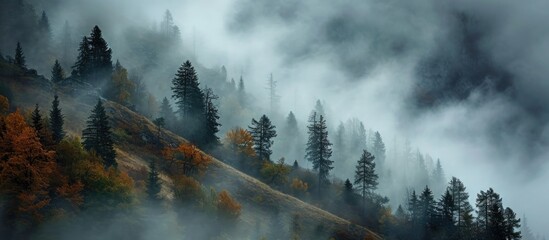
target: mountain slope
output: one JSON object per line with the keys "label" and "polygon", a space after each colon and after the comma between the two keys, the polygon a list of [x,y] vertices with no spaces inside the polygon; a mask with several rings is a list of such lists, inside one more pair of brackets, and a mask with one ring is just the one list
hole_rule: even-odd
{"label": "mountain slope", "polygon": [[[299,213],[301,224],[315,231],[332,236],[338,239],[381,239],[378,235],[360,226],[351,223],[319,208],[306,203],[294,197],[282,193],[255,179],[212,157],[212,162],[200,181],[205,185],[219,190],[226,189],[242,204],[242,213],[240,217],[240,222],[250,227],[269,228],[266,217],[275,209],[282,218],[282,222],[287,226],[291,224],[291,217]],[[28,73],[22,75],[16,74],[7,74],[0,68],[0,94],[8,96],[13,106],[21,108],[30,108],[39,103],[44,115],[49,110],[54,90],[60,95],[62,109],[66,119],[66,129],[72,135],[79,136],[92,107],[98,99],[96,92],[91,89],[80,91],[73,91],[66,89],[54,89],[47,79]],[[150,120],[117,103],[106,101],[105,106],[113,127],[117,151],[117,160],[122,171],[126,171],[131,176],[136,176],[146,168],[149,161],[153,160],[162,161],[157,154],[150,150],[151,144],[157,133],[157,128]],[[162,130],[162,141],[164,145],[175,146],[188,141],[170,132]],[[162,175],[164,182],[163,193],[168,200],[173,198],[170,191],[171,180],[167,175]]]}

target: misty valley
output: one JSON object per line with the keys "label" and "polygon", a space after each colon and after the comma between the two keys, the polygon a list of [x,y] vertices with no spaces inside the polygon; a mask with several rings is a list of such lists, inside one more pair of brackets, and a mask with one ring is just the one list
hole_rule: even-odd
{"label": "misty valley", "polygon": [[546,75],[549,52],[549,31],[544,25],[549,16],[539,10],[549,6],[544,0],[533,0],[530,5],[507,1],[403,1],[346,0],[333,2],[247,0],[171,1],[0,0],[0,239],[172,239],[237,240],[317,239],[336,240],[395,239],[544,240],[549,233],[546,226],[549,172],[549,122]]}

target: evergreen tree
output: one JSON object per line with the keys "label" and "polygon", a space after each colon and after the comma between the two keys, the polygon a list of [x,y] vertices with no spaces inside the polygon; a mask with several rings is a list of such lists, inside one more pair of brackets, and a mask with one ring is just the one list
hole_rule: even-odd
{"label": "evergreen tree", "polygon": [[441,165],[440,159],[437,159],[436,165],[434,171],[433,169],[432,178],[434,186],[434,194],[439,193],[443,190],[443,184],[445,181],[445,175]]}
{"label": "evergreen tree", "polygon": [[494,202],[489,208],[489,224],[488,228],[487,239],[492,240],[505,240],[506,238],[506,231],[504,211],[502,206],[501,203]]}
{"label": "evergreen tree", "polygon": [[251,127],[249,125],[249,130],[253,138],[255,151],[259,160],[266,160],[270,161],[270,156],[272,153],[271,146],[275,142],[271,139],[277,136],[275,129],[275,127],[271,122],[269,118],[265,114],[258,120],[252,119]]}
{"label": "evergreen tree", "polygon": [[111,134],[111,129],[109,125],[108,118],[102,103],[99,99],[97,104],[92,111],[92,112],[87,121],[87,127],[82,131],[83,144],[84,148],[89,151],[93,151],[101,157],[106,168],[113,166],[117,168],[116,157],[116,153],[113,146],[114,145]]}
{"label": "evergreen tree", "polygon": [[309,139],[308,140],[306,150],[306,156],[307,160],[313,163],[313,169],[318,171],[318,193],[320,196],[321,187],[323,183],[328,181],[328,177],[329,173],[333,168],[333,161],[329,160],[332,154],[331,144],[328,139],[328,133],[326,123],[326,121],[321,114],[317,121],[317,113],[314,111],[310,118],[308,128]]}
{"label": "evergreen tree", "polygon": [[39,136],[40,134],[38,133],[42,132],[43,128],[43,120],[39,109],[39,105],[37,103],[31,115],[31,126],[35,129],[38,134]]}
{"label": "evergreen tree", "polygon": [[26,62],[22,47],[21,46],[21,45],[18,41],[16,48],[15,55],[14,64],[23,69],[26,69]]}
{"label": "evergreen tree", "polygon": [[293,166],[292,166],[294,170],[295,170],[299,169],[299,165],[297,161],[298,160],[294,160]]}
{"label": "evergreen tree", "polygon": [[377,188],[378,182],[377,183],[378,176],[375,172],[375,165],[376,165],[374,161],[375,157],[369,152],[364,149],[362,155],[359,160],[356,167],[354,184],[356,185],[358,190],[361,191],[363,202],[364,208],[365,206],[366,198],[370,197],[374,190]]}
{"label": "evergreen tree", "polygon": [[76,63],[72,66],[72,73],[71,75],[84,79],[88,77],[90,73],[91,65],[91,49],[89,40],[85,35],[79,45],[78,51],[78,55]]}
{"label": "evergreen tree", "polygon": [[173,84],[172,89],[173,93],[172,98],[174,98],[178,107],[178,112],[181,117],[183,127],[182,131],[185,136],[190,138],[191,141],[196,143],[200,137],[197,131],[201,129],[204,122],[204,95],[199,86],[198,78],[195,70],[190,61],[187,60],[178,70],[172,82]]}
{"label": "evergreen tree", "polygon": [[420,215],[420,222],[424,228],[424,234],[425,234],[423,239],[430,239],[430,234],[436,223],[436,214],[434,197],[431,191],[427,185],[422,192],[419,197],[419,202],[418,200]]}
{"label": "evergreen tree", "polygon": [[159,195],[161,190],[161,180],[154,161],[150,161],[149,166],[149,170],[146,185],[146,190],[147,196],[150,201],[156,201],[160,199]]}
{"label": "evergreen tree", "polygon": [[244,106],[246,102],[246,98],[245,87],[244,83],[243,78],[241,75],[240,78],[238,85],[238,96],[239,104],[242,106]]}
{"label": "evergreen tree", "polygon": [[325,110],[320,100],[318,99],[316,102],[315,106],[314,111],[315,112],[321,116],[326,116]]}
{"label": "evergreen tree", "polygon": [[71,59],[72,53],[71,55],[71,51],[73,48],[73,41],[71,32],[71,28],[68,21],[66,19],[61,35],[61,44],[60,48],[62,49],[62,58],[61,60],[64,66],[68,66],[69,64],[69,59]]}
{"label": "evergreen tree", "polygon": [[521,239],[521,231],[516,231],[521,227],[520,223],[520,219],[516,219],[516,215],[514,212],[511,208],[505,208],[504,212],[505,224],[505,239],[508,240],[514,240]]}
{"label": "evergreen tree", "polygon": [[60,83],[61,82],[65,79],[65,75],[64,71],[61,66],[58,60],[56,60],[52,68],[51,75],[52,73],[51,81],[56,84]]}
{"label": "evergreen tree", "polygon": [[412,226],[416,226],[418,223],[421,215],[420,214],[420,207],[418,198],[416,193],[415,190],[413,190],[408,199],[408,211],[410,214],[410,220],[412,224]]}
{"label": "evergreen tree", "polygon": [[204,142],[206,146],[211,147],[215,147],[220,144],[218,136],[216,135],[221,125],[219,122],[219,118],[218,109],[213,100],[220,98],[212,92],[214,91],[210,88],[205,88],[204,93],[205,116],[206,120],[204,132]]}
{"label": "evergreen tree", "polygon": [[443,231],[446,235],[446,239],[452,238],[449,236],[453,236],[455,220],[454,213],[455,206],[454,205],[454,200],[449,190],[447,189],[441,198],[438,204],[438,214],[440,218],[440,223],[442,227]]}
{"label": "evergreen tree", "polygon": [[376,131],[374,135],[374,139],[372,152],[375,157],[376,160],[379,165],[379,169],[384,170],[383,165],[385,161],[386,156],[386,152],[385,145],[381,137],[380,133]]}
{"label": "evergreen tree", "polygon": [[245,92],[245,87],[244,83],[243,78],[244,77],[240,76],[238,87],[238,91],[242,94],[246,93]]}
{"label": "evergreen tree", "polygon": [[108,46],[106,41],[102,38],[102,33],[99,27],[96,25],[92,30],[89,40],[91,55],[90,54],[91,65],[92,83],[95,83],[97,87],[105,80],[109,79],[112,72],[112,58],[111,60],[112,50]]}
{"label": "evergreen tree", "polygon": [[486,191],[481,191],[477,196],[476,204],[478,211],[477,224],[480,230],[484,235],[488,237],[492,234],[492,230],[497,227],[499,223],[495,222],[497,220],[493,217],[499,217],[500,211],[503,216],[503,210],[499,209],[501,205],[501,199],[499,195],[491,188]]}
{"label": "evergreen tree", "polygon": [[48,17],[47,16],[45,11],[43,11],[38,24],[39,30],[42,38],[46,38],[43,40],[50,40],[51,36],[51,31]]}
{"label": "evergreen tree", "polygon": [[457,224],[458,238],[466,237],[463,235],[467,235],[468,225],[471,223],[467,221],[472,218],[472,208],[468,200],[469,196],[463,183],[457,177],[453,177],[450,181],[447,189],[450,193],[454,202],[453,203],[454,206],[453,211],[454,220]]}
{"label": "evergreen tree", "polygon": [[53,100],[52,103],[52,108],[50,111],[50,129],[52,133],[53,141],[56,143],[58,143],[64,138],[65,134],[63,127],[64,121],[63,116],[59,107],[59,100],[57,95],[55,95]]}
{"label": "evergreen tree", "polygon": [[165,96],[164,99],[163,99],[160,107],[159,116],[165,120],[166,127],[173,130],[176,120],[177,120],[169,102],[167,98]]}
{"label": "evergreen tree", "polygon": [[270,109],[271,115],[274,115],[278,109],[278,104],[280,97],[277,93],[277,82],[278,81],[274,80],[272,73],[270,75],[269,81],[268,79],[267,89],[269,92]]}
{"label": "evergreen tree", "polygon": [[344,199],[347,204],[354,205],[355,201],[354,200],[355,189],[354,191],[353,185],[349,179],[345,179],[347,180],[344,183],[344,191],[343,195]]}

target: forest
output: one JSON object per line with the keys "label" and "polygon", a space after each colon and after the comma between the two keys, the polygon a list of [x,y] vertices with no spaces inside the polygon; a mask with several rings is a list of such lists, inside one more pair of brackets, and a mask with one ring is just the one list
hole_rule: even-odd
{"label": "forest", "polygon": [[[126,26],[112,22],[60,18],[67,1],[53,1],[45,10],[39,0],[4,0],[0,4],[0,233],[2,239],[370,239],[403,239],[540,240],[545,238],[532,229],[521,206],[511,206],[496,186],[472,192],[452,168],[456,164],[432,149],[443,148],[444,141],[427,148],[423,141],[414,144],[407,132],[386,132],[349,111],[355,107],[338,106],[337,100],[320,95],[308,99],[296,96],[324,87],[321,83],[288,93],[286,73],[264,72],[264,79],[258,80],[244,68],[230,62],[218,65],[207,64],[204,46],[188,38],[188,26],[179,26],[171,8],[157,13],[154,25]],[[478,48],[464,44],[460,61],[475,62],[474,72],[460,75],[468,66],[439,66],[454,60],[434,54],[424,59],[414,71],[427,81],[416,85],[412,92],[414,108],[427,109],[470,98],[478,92],[511,92],[512,74],[481,57]],[[468,27],[474,16],[463,12],[452,15],[463,39],[474,38],[478,33]],[[346,39],[339,39],[349,27],[335,20],[333,40],[345,44]],[[367,102],[358,100],[347,104],[368,108]],[[350,75],[365,74],[348,64]],[[290,20],[297,13],[281,8]],[[354,59],[366,67],[376,64]],[[299,107],[306,100],[309,108]],[[490,84],[480,80],[490,78]]]}

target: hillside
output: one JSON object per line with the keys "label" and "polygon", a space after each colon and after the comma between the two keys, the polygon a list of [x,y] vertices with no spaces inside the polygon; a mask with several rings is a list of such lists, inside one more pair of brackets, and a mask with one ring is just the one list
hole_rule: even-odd
{"label": "hillside", "polygon": [[[366,229],[293,197],[282,193],[224,163],[212,157],[212,161],[204,175],[200,180],[204,185],[220,190],[227,189],[242,205],[242,213],[239,219],[245,226],[258,228],[268,228],[265,217],[275,209],[286,225],[290,224],[291,216],[297,213],[302,221],[302,225],[309,229],[333,236],[337,239],[381,239],[378,235]],[[22,109],[29,109],[38,103],[45,112],[53,97],[52,91],[57,91],[60,96],[61,104],[66,120],[66,128],[69,134],[77,136],[81,133],[90,110],[98,97],[94,89],[78,88],[72,86],[55,89],[48,80],[31,72],[15,72],[8,69],[0,69],[2,73],[0,77],[0,94],[7,95],[13,106]],[[159,155],[150,149],[157,130],[156,126],[148,119],[117,103],[106,101],[105,106],[109,115],[114,132],[117,150],[117,161],[121,169],[136,179],[150,160],[160,160]],[[163,129],[162,138],[164,145],[176,146],[187,140]],[[171,179],[165,175],[161,175],[165,184],[163,192],[168,200],[172,199],[170,188]]]}

